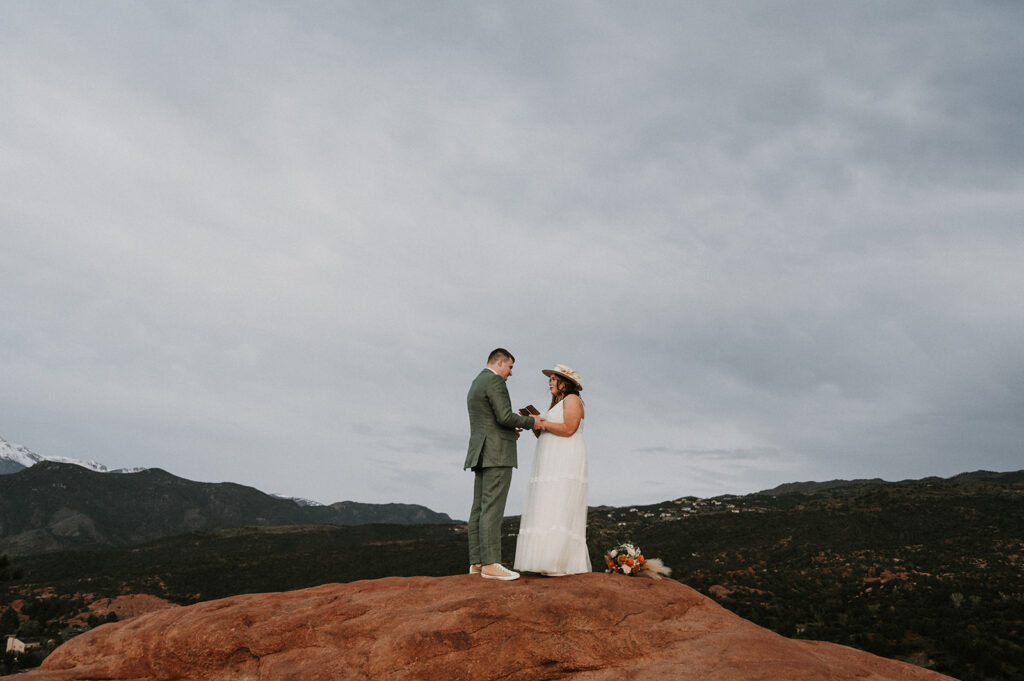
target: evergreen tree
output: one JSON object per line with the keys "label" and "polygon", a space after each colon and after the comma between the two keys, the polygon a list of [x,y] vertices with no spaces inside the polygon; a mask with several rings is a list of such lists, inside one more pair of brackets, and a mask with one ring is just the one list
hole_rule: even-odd
{"label": "evergreen tree", "polygon": [[19,627],[19,617],[12,607],[8,607],[4,611],[2,615],[0,615],[0,636],[16,633]]}

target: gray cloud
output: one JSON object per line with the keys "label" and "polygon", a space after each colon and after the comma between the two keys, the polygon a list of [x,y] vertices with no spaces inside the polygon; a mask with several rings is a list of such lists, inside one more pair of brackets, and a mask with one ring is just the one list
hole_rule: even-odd
{"label": "gray cloud", "polygon": [[351,5],[300,3],[59,4],[5,3],[0,16],[0,182],[0,347],[0,435],[43,454],[94,458],[112,466],[150,465],[198,479],[228,479],[323,501],[409,501],[464,517],[470,481],[460,470],[466,433],[465,390],[491,347],[506,345],[519,357],[510,386],[514,403],[545,405],[544,365],[573,365],[585,376],[592,503],[642,503],[692,494],[755,491],[798,478],[903,477],[1020,467],[1022,233],[1021,46],[1024,11],[1014,3],[747,3],[723,7],[686,4]]}

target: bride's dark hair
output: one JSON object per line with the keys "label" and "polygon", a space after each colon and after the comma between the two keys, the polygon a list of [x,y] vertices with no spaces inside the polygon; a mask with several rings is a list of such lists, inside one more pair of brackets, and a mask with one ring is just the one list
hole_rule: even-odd
{"label": "bride's dark hair", "polygon": [[554,407],[560,401],[569,395],[579,395],[580,393],[575,384],[567,379],[554,373],[552,376],[557,381],[558,385],[557,393],[552,396],[552,400],[549,409]]}

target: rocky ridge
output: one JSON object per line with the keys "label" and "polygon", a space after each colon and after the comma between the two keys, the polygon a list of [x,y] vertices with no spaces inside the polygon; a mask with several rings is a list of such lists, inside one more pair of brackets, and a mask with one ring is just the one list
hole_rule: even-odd
{"label": "rocky ridge", "polygon": [[791,681],[939,681],[950,677],[834,644],[784,638],[735,615],[680,582],[591,573],[564,578],[527,577],[512,583],[491,582],[474,576],[389,578],[326,585],[297,591],[245,595],[152,612],[127,621],[103,625],[64,644],[47,659],[42,668],[21,677],[29,681],[169,680],[186,678],[198,681],[323,681],[338,679],[418,679],[535,681],[543,679],[610,680],[640,674],[675,680],[726,681],[784,679]]}
{"label": "rocky ridge", "polygon": [[330,506],[304,506],[288,499],[276,498],[251,487],[230,483],[204,483],[184,479],[157,468],[115,475],[94,471],[74,464],[43,461],[18,472],[0,476],[0,555],[21,556],[62,551],[137,544],[189,532],[253,526],[354,525],[376,523],[405,524],[452,524],[451,517],[414,504],[365,504],[344,501]]}

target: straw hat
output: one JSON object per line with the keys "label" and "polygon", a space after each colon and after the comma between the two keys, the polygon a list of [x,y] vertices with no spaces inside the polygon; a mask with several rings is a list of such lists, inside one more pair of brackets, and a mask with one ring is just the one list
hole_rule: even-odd
{"label": "straw hat", "polygon": [[546,369],[542,370],[543,374],[549,377],[553,375],[558,375],[568,380],[574,384],[578,390],[582,390],[582,379],[574,370],[564,365],[556,364],[554,369]]}

